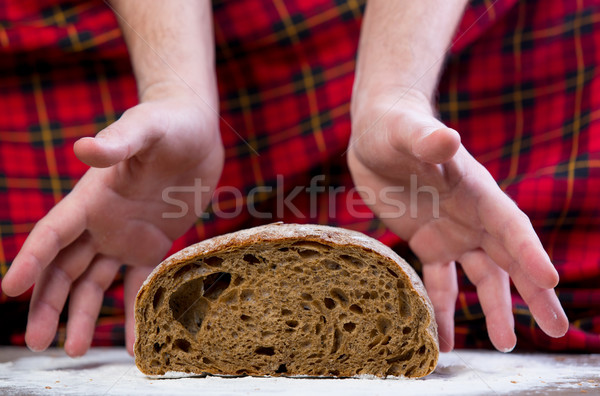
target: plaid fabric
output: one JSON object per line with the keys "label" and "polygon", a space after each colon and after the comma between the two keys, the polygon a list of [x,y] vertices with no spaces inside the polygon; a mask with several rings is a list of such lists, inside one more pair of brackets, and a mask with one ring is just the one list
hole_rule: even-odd
{"label": "plaid fabric", "polygon": [[[595,69],[600,59],[593,45],[600,40],[600,0],[536,0],[474,0],[470,4],[461,23],[440,85],[439,108],[442,119],[461,132],[465,146],[482,162],[531,219],[561,274],[559,295],[573,324],[568,334],[560,340],[549,340],[536,326],[519,296],[512,297],[520,344],[549,350],[580,350],[600,352],[600,248],[600,212],[594,203],[599,192],[600,137],[598,133],[599,99],[591,94],[599,89]],[[264,187],[255,198],[256,211],[275,215],[264,220],[252,216],[247,209],[234,213],[241,198],[221,189],[207,219],[201,221],[174,245],[173,251],[211,236],[271,221],[326,223],[364,231],[408,255],[405,247],[361,206],[358,215],[347,210],[346,199],[356,199],[343,155],[350,135],[349,104],[363,1],[317,0],[309,2],[290,0],[214,1],[214,13],[221,112],[226,121],[221,127],[227,158],[221,186],[234,186],[247,193],[257,186]],[[77,138],[92,135],[138,101],[127,55],[114,16],[101,0],[71,2],[10,0],[0,4],[0,112],[0,270],[4,274],[32,226],[70,189],[87,169],[74,157],[71,147]],[[461,276],[461,290],[457,304],[457,347],[489,347],[482,313],[472,286]],[[106,295],[93,345],[123,344],[122,287],[118,279]],[[14,318],[12,327],[1,326],[0,342],[22,343],[28,295],[13,300],[1,295],[0,316]],[[315,175],[324,175],[317,185],[334,194],[319,194],[313,203],[304,189]],[[292,196],[299,186],[302,190],[278,214],[277,199]],[[64,342],[64,326],[55,343]],[[227,218],[214,216],[218,212],[233,214]]]}

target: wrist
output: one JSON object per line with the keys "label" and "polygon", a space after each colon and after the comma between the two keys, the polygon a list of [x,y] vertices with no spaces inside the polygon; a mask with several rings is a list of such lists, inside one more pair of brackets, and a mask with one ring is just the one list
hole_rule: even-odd
{"label": "wrist", "polygon": [[183,98],[191,104],[195,104],[204,106],[208,106],[213,110],[218,111],[218,94],[216,85],[216,81],[201,83],[189,83],[179,79],[173,80],[163,80],[151,83],[139,89],[139,103],[145,103],[170,98]]}
{"label": "wrist", "polygon": [[400,108],[417,112],[433,116],[435,113],[433,102],[433,94],[422,90],[413,86],[400,84],[396,85],[386,84],[372,84],[368,85],[355,85],[352,95],[351,106],[351,114],[353,118],[360,117],[365,114],[371,117],[376,114],[380,116],[394,108]]}

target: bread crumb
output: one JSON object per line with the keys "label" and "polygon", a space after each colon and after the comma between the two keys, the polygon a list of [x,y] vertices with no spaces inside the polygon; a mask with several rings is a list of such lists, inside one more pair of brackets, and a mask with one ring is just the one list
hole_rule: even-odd
{"label": "bread crumb", "polygon": [[53,389],[49,386],[45,386],[45,389]]}
{"label": "bread crumb", "polygon": [[516,381],[512,380],[510,382],[515,384],[518,382]]}

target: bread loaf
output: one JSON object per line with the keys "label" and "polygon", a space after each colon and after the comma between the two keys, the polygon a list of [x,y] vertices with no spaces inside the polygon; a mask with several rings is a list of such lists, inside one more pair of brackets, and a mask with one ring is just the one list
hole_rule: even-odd
{"label": "bread loaf", "polygon": [[422,377],[435,370],[439,353],[436,325],[431,304],[416,273],[406,262],[385,245],[360,233],[334,227],[275,223],[213,238],[191,246],[169,257],[154,270],[138,293],[135,306],[136,338],[134,347],[136,364],[144,374],[161,375],[167,372],[206,373],[222,375],[317,376],[347,377],[359,375]]}

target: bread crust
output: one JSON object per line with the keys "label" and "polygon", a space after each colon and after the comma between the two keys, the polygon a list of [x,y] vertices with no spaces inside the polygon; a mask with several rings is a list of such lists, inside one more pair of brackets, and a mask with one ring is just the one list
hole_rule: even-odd
{"label": "bread crust", "polygon": [[[397,269],[409,279],[411,289],[419,298],[426,312],[426,316],[419,319],[425,322],[423,337],[428,338],[433,348],[433,364],[425,373],[421,372],[418,376],[428,375],[435,368],[439,353],[437,326],[434,317],[433,307],[428,297],[421,279],[410,265],[390,248],[376,240],[356,231],[320,225],[292,224],[287,224],[279,222],[222,235],[192,245],[174,254],[166,259],[152,271],[138,292],[135,304],[135,323],[136,338],[134,349],[136,357],[136,364],[141,371],[150,375],[157,375],[156,370],[149,370],[147,363],[140,359],[142,348],[148,347],[141,338],[145,324],[144,310],[151,302],[152,297],[148,293],[152,284],[159,281],[173,267],[184,265],[204,257],[235,249],[275,242],[303,241],[319,243],[336,248],[357,247],[364,251],[376,253],[388,262],[394,263]],[[235,375],[240,373],[232,372],[218,372],[213,374]],[[159,374],[172,370],[167,370],[159,370]]]}

